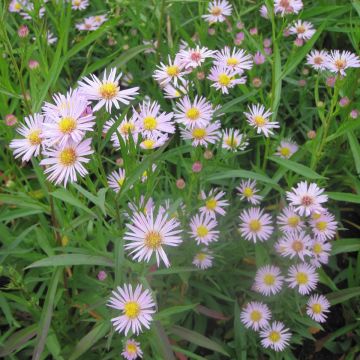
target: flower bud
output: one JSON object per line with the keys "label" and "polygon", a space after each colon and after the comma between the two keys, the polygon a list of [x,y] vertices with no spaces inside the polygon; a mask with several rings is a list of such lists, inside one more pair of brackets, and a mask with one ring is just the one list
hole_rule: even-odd
{"label": "flower bud", "polygon": [[17,122],[18,121],[16,116],[12,114],[9,114],[5,116],[5,122],[7,126],[14,126]]}
{"label": "flower bud", "polygon": [[357,109],[353,109],[350,113],[351,114],[349,114],[352,119],[357,119],[359,115],[359,111]]}
{"label": "flower bud", "polygon": [[184,180],[181,178],[180,178],[176,180],[176,187],[181,190],[185,188],[186,184]]}
{"label": "flower bud", "polygon": [[33,70],[39,67],[39,62],[37,60],[31,59],[30,59],[28,63],[28,65],[29,69]]}
{"label": "flower bud", "polygon": [[192,170],[194,173],[198,173],[201,172],[202,168],[202,166],[201,162],[197,161],[195,162],[194,162],[192,166]]}
{"label": "flower bud", "polygon": [[350,101],[348,97],[346,96],[342,98],[341,98],[339,102],[340,107],[345,107],[349,105]]}
{"label": "flower bud", "polygon": [[210,150],[205,150],[204,154],[203,155],[206,160],[209,160],[213,158],[213,152]]}
{"label": "flower bud", "polygon": [[257,88],[261,87],[262,83],[262,80],[259,78],[257,77],[253,79],[252,82],[252,83],[255,88]]}
{"label": "flower bud", "polygon": [[28,36],[29,34],[29,30],[27,26],[25,25],[21,25],[18,29],[18,35],[20,38],[24,38]]}
{"label": "flower bud", "polygon": [[311,131],[308,131],[307,135],[308,139],[312,140],[313,139],[316,137],[316,132],[313,130],[309,130]]}
{"label": "flower bud", "polygon": [[99,271],[97,275],[98,280],[100,281],[104,281],[107,277],[107,273],[104,271]]}
{"label": "flower bud", "polygon": [[203,71],[199,71],[198,73],[197,71],[197,79],[200,80],[204,80],[205,78],[205,73]]}

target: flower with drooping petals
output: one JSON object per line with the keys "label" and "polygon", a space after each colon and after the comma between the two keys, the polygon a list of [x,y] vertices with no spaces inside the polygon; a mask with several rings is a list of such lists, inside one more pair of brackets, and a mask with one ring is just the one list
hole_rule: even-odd
{"label": "flower with drooping petals", "polygon": [[260,203],[263,197],[260,195],[255,194],[260,191],[256,188],[256,182],[257,181],[248,179],[249,180],[242,180],[239,187],[236,187],[236,189],[239,193],[237,194],[240,196],[241,200],[246,200],[250,203],[254,205],[256,205]]}
{"label": "flower with drooping petals", "polygon": [[250,70],[253,65],[252,56],[246,53],[246,51],[242,49],[237,49],[233,47],[232,52],[229,47],[225,46],[221,51],[216,51],[214,58],[214,65],[222,67],[229,67],[231,70],[235,70],[238,74],[242,74],[246,70]]}
{"label": "flower with drooping petals", "polygon": [[294,207],[290,206],[285,208],[284,208],[279,216],[278,215],[277,222],[279,226],[279,227],[282,231],[286,233],[290,233],[295,231],[299,231],[303,229],[304,225],[304,223],[301,218],[296,212]]}
{"label": "flower with drooping petals", "polygon": [[116,192],[116,193],[120,191],[121,188],[125,181],[126,176],[124,175],[126,174],[124,169],[120,169],[117,171],[113,171],[108,177],[108,183],[110,188]]}
{"label": "flower with drooping petals", "polygon": [[113,296],[109,298],[108,306],[122,312],[120,316],[110,319],[116,331],[120,333],[124,332],[125,336],[127,335],[130,329],[135,334],[139,334],[142,330],[142,326],[148,329],[150,328],[150,324],[152,320],[152,316],[155,312],[155,304],[149,289],[142,290],[142,285],[137,285],[134,291],[131,284],[124,284],[123,287],[118,286],[116,290],[112,291]]}
{"label": "flower with drooping petals", "polygon": [[211,267],[212,267],[213,262],[213,258],[214,258],[211,254],[207,249],[203,249],[202,251],[196,254],[194,258],[192,263],[197,267],[203,270],[207,269]]}
{"label": "flower with drooping petals", "polygon": [[272,122],[268,120],[272,114],[269,110],[265,110],[265,106],[258,104],[254,105],[248,107],[249,112],[244,112],[244,116],[245,115],[249,124],[257,130],[257,134],[263,133],[265,137],[267,137],[274,134],[272,130],[274,128],[279,128],[278,122]]}
{"label": "flower with drooping petals", "polygon": [[277,266],[269,265],[265,265],[258,269],[256,273],[254,285],[254,289],[258,292],[266,296],[274,295],[280,292],[285,278],[281,275],[281,271]]}
{"label": "flower with drooping petals", "polygon": [[328,200],[328,196],[323,194],[324,190],[318,187],[316,183],[311,183],[308,185],[307,181],[303,181],[298,184],[296,188],[292,188],[292,191],[287,191],[286,196],[292,206],[294,206],[299,215],[303,216],[304,215],[309,216],[313,212],[322,212],[323,208],[321,204],[326,202]]}
{"label": "flower with drooping petals", "polygon": [[356,68],[360,67],[360,58],[356,55],[348,51],[344,51],[340,52],[339,50],[332,50],[327,56],[325,65],[328,70],[334,73],[337,73],[343,76],[347,76],[345,71],[349,68]]}
{"label": "flower with drooping petals", "polygon": [[263,330],[260,331],[261,343],[264,348],[270,348],[276,351],[282,351],[288,346],[291,335],[288,328],[285,328],[285,326],[282,322],[276,321],[270,325]]}
{"label": "flower with drooping petals", "polygon": [[256,331],[265,328],[269,323],[271,317],[271,313],[267,305],[263,303],[254,301],[248,303],[242,311],[240,315],[241,320],[243,324],[244,324],[246,328],[251,328]]}
{"label": "flower with drooping petals", "polygon": [[288,277],[286,280],[289,284],[287,285],[291,288],[296,288],[297,286],[300,294],[304,295],[309,293],[316,288],[319,278],[318,274],[316,272],[316,268],[313,266],[305,263],[301,263],[296,265],[292,265],[289,269],[288,273]]}
{"label": "flower with drooping petals", "polygon": [[140,343],[132,339],[128,339],[125,344],[124,347],[123,352],[120,354],[127,360],[134,360],[138,357],[142,358],[143,353],[140,347]]}
{"label": "flower with drooping petals", "polygon": [[238,150],[242,151],[245,150],[249,143],[245,134],[242,134],[238,129],[230,128],[231,129],[227,129],[223,130],[222,139],[222,148],[227,150],[234,151]]}
{"label": "flower with drooping petals", "polygon": [[238,84],[246,84],[246,77],[235,78],[238,73],[237,71],[225,66],[214,66],[210,69],[210,73],[208,79],[214,82],[211,86],[216,88],[217,90],[221,90],[223,94],[228,94],[230,88],[232,88]]}
{"label": "flower with drooping petals", "polygon": [[209,144],[215,144],[219,140],[220,136],[220,132],[219,130],[221,126],[219,121],[215,121],[214,123],[210,123],[204,126],[198,126],[191,128],[181,129],[181,137],[185,140],[192,140],[192,144],[194,147],[199,146],[206,146]]}
{"label": "flower with drooping petals", "polygon": [[329,312],[330,304],[330,303],[325,296],[316,294],[310,297],[307,303],[307,307],[306,312],[311,318],[317,322],[321,323],[325,322],[327,317],[326,313]]}
{"label": "flower with drooping petals", "polygon": [[212,217],[213,218],[215,218],[217,214],[223,216],[226,214],[225,210],[222,208],[229,205],[229,202],[226,200],[220,200],[225,196],[225,192],[221,191],[219,191],[216,189],[211,189],[207,196],[204,191],[201,191],[201,198],[205,201],[205,205],[199,208],[200,213],[203,213]]}
{"label": "flower with drooping petals", "polygon": [[139,262],[144,261],[149,262],[152,255],[155,252],[157,264],[159,267],[161,258],[167,268],[171,264],[162,246],[178,246],[183,241],[179,235],[181,231],[179,228],[180,223],[174,218],[169,219],[169,216],[164,209],[160,207],[157,213],[153,210],[146,214],[139,212],[135,212],[131,218],[131,222],[127,224],[128,229],[123,238],[128,242],[124,245],[126,250],[131,250],[130,255]]}
{"label": "flower with drooping petals", "polygon": [[198,245],[203,244],[207,245],[211,242],[218,241],[219,230],[213,230],[217,227],[217,222],[215,218],[214,218],[209,215],[203,213],[201,214],[197,214],[191,218],[190,223],[191,233],[190,231],[190,236],[195,239]]}
{"label": "flower with drooping petals", "polygon": [[208,4],[208,13],[210,14],[202,15],[202,16],[207,22],[211,23],[220,22],[224,22],[226,19],[226,17],[230,16],[232,12],[232,5],[226,0],[215,0]]}
{"label": "flower with drooping petals", "polygon": [[269,19],[268,9],[267,9],[266,5],[262,5],[259,10],[260,14],[260,16],[266,19]]}
{"label": "flower with drooping petals", "polygon": [[280,144],[278,147],[276,153],[275,151],[275,155],[279,156],[283,158],[288,159],[298,150],[298,145],[294,142],[290,140],[281,140]]}
{"label": "flower with drooping petals", "polygon": [[135,87],[123,90],[120,90],[119,82],[122,72],[116,77],[116,68],[112,68],[108,76],[105,69],[102,81],[95,75],[91,73],[90,78],[85,78],[79,82],[79,91],[82,96],[91,101],[98,101],[93,110],[94,111],[101,109],[104,105],[107,112],[111,113],[112,106],[115,106],[116,110],[120,108],[119,103],[127,105],[131,102],[138,93],[139,88]]}

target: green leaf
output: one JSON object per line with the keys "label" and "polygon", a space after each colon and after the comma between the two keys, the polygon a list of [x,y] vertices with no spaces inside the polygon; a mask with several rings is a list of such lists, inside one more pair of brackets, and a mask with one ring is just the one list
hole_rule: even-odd
{"label": "green leaf", "polygon": [[360,251],[360,239],[354,239],[345,239],[337,240],[332,242],[332,255],[336,255],[341,253],[345,253],[352,252]]}
{"label": "green leaf", "polygon": [[330,302],[332,306],[349,300],[355,297],[360,297],[360,287],[353,287],[355,288],[351,288],[337,291],[327,294],[326,296]]}
{"label": "green leaf", "polygon": [[224,170],[222,171],[209,176],[207,179],[208,181],[212,181],[225,179],[230,178],[248,178],[260,181],[260,182],[269,183],[267,184],[277,185],[275,181],[265,175],[264,175],[250,171],[244,170]]}
{"label": "green leaf", "polygon": [[22,218],[26,218],[32,215],[40,214],[44,212],[43,210],[31,209],[26,208],[22,208],[22,209],[9,210],[0,215],[0,221],[4,222],[9,221],[16,219]]}
{"label": "green leaf", "polygon": [[63,270],[62,268],[57,268],[54,272],[50,281],[49,280],[49,285],[48,290],[43,308],[40,319],[39,326],[38,335],[36,339],[36,343],[33,354],[32,360],[39,360],[43,352],[44,348],[51,322],[53,312],[54,302],[55,297],[58,284],[61,275]]}
{"label": "green leaf", "polygon": [[344,123],[340,125],[336,132],[332,134],[326,138],[326,142],[329,142],[343,135],[345,135],[349,133],[353,133],[355,129],[356,129],[360,126],[360,122],[359,121],[351,120],[350,119]]}
{"label": "green leaf", "polygon": [[255,95],[257,92],[255,89],[247,94],[245,94],[230,101],[225,103],[226,104],[219,109],[214,112],[214,116],[216,116],[222,114],[234,112],[237,112],[239,109],[236,105]]}
{"label": "green leaf", "polygon": [[156,339],[156,341],[151,343],[153,344],[151,345],[156,345],[156,349],[160,352],[162,356],[161,358],[163,359],[172,360],[176,360],[176,359],[172,350],[170,342],[168,337],[164,330],[164,329],[159,321],[154,321],[154,323],[152,327],[152,330]]}
{"label": "green leaf", "polygon": [[228,353],[224,350],[222,346],[216,342],[211,340],[208,338],[202,335],[197,332],[178,326],[175,326],[171,327],[170,332],[178,336],[183,339],[188,341],[201,347],[203,347],[222,354],[228,357],[230,357]]}
{"label": "green leaf", "polygon": [[269,159],[274,162],[283,167],[307,178],[312,179],[324,179],[324,177],[320,175],[308,167],[304,165],[298,163],[291,160],[285,159],[278,157],[274,156],[270,156]]}
{"label": "green leaf", "polygon": [[347,202],[356,203],[360,204],[360,195],[350,193],[332,192],[327,192],[328,197],[333,200]]}
{"label": "green leaf", "polygon": [[192,304],[188,305],[184,305],[174,306],[163,310],[159,312],[155,315],[155,319],[162,320],[160,319],[165,319],[171,316],[172,315],[180,313],[189,311],[194,309],[195,307],[196,309],[197,304]]}
{"label": "green leaf", "polygon": [[26,267],[26,269],[31,268],[43,267],[50,266],[63,266],[84,265],[92,265],[101,266],[114,267],[113,261],[109,258],[101,256],[97,256],[82,254],[62,254],[60,255],[56,255],[45,258],[37,261]]}
{"label": "green leaf", "polygon": [[359,142],[357,138],[353,132],[348,132],[347,135],[350,146],[353,156],[354,159],[357,172],[358,175],[360,175],[360,146]]}

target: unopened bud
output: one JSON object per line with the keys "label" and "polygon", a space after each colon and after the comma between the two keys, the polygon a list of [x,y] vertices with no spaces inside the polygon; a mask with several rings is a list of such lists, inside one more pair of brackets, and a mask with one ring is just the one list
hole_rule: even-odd
{"label": "unopened bud", "polygon": [[184,180],[181,178],[180,178],[176,180],[176,187],[181,190],[185,188],[186,184]]}
{"label": "unopened bud", "polygon": [[194,173],[198,173],[201,172],[202,168],[202,166],[201,162],[197,161],[195,162],[194,162],[192,166],[192,170]]}
{"label": "unopened bud", "polygon": [[213,158],[213,152],[210,150],[205,150],[204,154],[203,155],[206,160],[209,160]]}
{"label": "unopened bud", "polygon": [[313,139],[316,137],[316,132],[314,130],[310,130],[309,132],[308,130],[307,137],[312,140]]}

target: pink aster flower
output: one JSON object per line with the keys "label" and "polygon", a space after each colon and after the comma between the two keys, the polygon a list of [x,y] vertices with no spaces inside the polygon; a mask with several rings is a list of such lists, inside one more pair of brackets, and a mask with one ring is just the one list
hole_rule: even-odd
{"label": "pink aster flower", "polygon": [[227,207],[230,203],[226,200],[221,200],[226,194],[222,191],[218,191],[218,189],[211,189],[207,196],[204,191],[201,191],[201,199],[205,200],[205,205],[199,208],[200,213],[203,213],[212,217],[213,218],[215,218],[217,214],[223,216],[227,213],[226,212],[223,207]]}
{"label": "pink aster flower", "polygon": [[254,205],[259,205],[263,197],[256,194],[260,191],[256,188],[256,182],[257,181],[248,179],[249,180],[242,180],[239,187],[236,188],[241,199],[242,200],[246,200],[250,203]]}
{"label": "pink aster flower", "polygon": [[292,191],[286,192],[286,196],[289,201],[291,205],[295,207],[297,212],[302,216],[304,215],[309,216],[313,212],[322,212],[323,208],[321,204],[326,202],[328,199],[327,195],[323,195],[324,189],[319,188],[315,183],[311,183],[308,185],[307,181],[298,183],[297,188],[292,188]]}
{"label": "pink aster flower", "polygon": [[214,87],[218,90],[221,90],[223,94],[228,94],[230,88],[232,88],[238,84],[246,84],[246,77],[235,78],[238,72],[226,66],[215,66],[210,69],[210,73],[208,77],[209,80],[213,81],[212,87]]}
{"label": "pink aster flower", "polygon": [[161,258],[167,268],[171,265],[166,254],[162,246],[171,246],[176,247],[183,241],[179,235],[183,231],[179,229],[180,223],[174,218],[169,219],[169,216],[164,209],[160,207],[157,213],[154,211],[144,214],[141,212],[135,212],[131,218],[131,223],[127,224],[128,229],[123,237],[127,242],[125,246],[125,250],[131,250],[130,254],[133,255],[133,259],[140,262],[144,260],[149,263],[152,254],[155,252],[157,264],[159,267]]}
{"label": "pink aster flower", "polygon": [[123,287],[118,286],[116,290],[112,291],[113,296],[109,298],[108,306],[121,311],[121,315],[111,319],[116,332],[127,334],[131,328],[132,333],[138,335],[142,330],[143,326],[148,329],[150,328],[150,324],[152,320],[152,316],[155,312],[155,304],[149,289],[142,291],[142,285],[137,285],[134,291],[131,284],[124,284]]}
{"label": "pink aster flower", "polygon": [[134,87],[129,89],[121,90],[120,89],[119,81],[122,75],[122,73],[116,76],[116,68],[112,68],[108,76],[105,69],[102,81],[95,75],[91,73],[90,78],[85,78],[79,82],[79,88],[80,94],[89,100],[98,102],[93,109],[94,112],[105,106],[107,112],[111,113],[112,106],[115,106],[116,110],[120,108],[119,103],[127,105],[131,102],[138,93],[139,87]]}
{"label": "pink aster flower", "polygon": [[96,22],[93,16],[82,19],[84,20],[82,21],[84,22],[78,23],[75,26],[77,30],[84,31],[94,31],[98,29],[99,27],[98,23]]}
{"label": "pink aster flower", "polygon": [[201,66],[204,61],[208,58],[212,58],[214,53],[214,51],[209,49],[205,47],[201,47],[198,45],[194,48],[183,49],[178,53],[177,57],[182,65],[185,69],[193,69],[199,66]]}
{"label": "pink aster flower", "polygon": [[198,245],[203,244],[207,245],[211,242],[217,241],[218,239],[219,231],[215,230],[216,226],[218,225],[216,219],[207,214],[201,213],[203,214],[197,214],[191,218],[190,223],[191,232],[190,230],[190,236],[195,239]]}
{"label": "pink aster flower", "polygon": [[253,60],[256,65],[260,65],[264,63],[265,61],[265,56],[259,51],[257,51],[254,56],[253,59]]}
{"label": "pink aster flower", "polygon": [[198,98],[197,95],[194,100],[195,101],[191,101],[188,96],[184,96],[176,105],[175,112],[175,119],[179,124],[183,124],[188,128],[203,127],[209,124],[212,119],[214,112],[213,105],[209,102],[203,97]]}
{"label": "pink aster flower", "polygon": [[161,62],[157,67],[158,69],[154,71],[153,77],[161,86],[165,86],[171,82],[177,87],[180,82],[183,83],[184,81],[184,77],[185,73],[183,64],[182,64],[177,56],[173,62],[169,55],[168,61],[168,65]]}
{"label": "pink aster flower", "polygon": [[302,0],[274,0],[274,10],[275,14],[280,14],[282,17],[288,14],[297,14],[302,10],[303,6]]}
{"label": "pink aster flower", "polygon": [[251,207],[253,208],[243,210],[240,217],[241,222],[239,230],[241,234],[246,240],[256,242],[258,239],[260,242],[267,241],[273,233],[273,226],[271,225],[272,221],[271,216],[263,212],[263,210],[259,208]]}
{"label": "pink aster flower", "polygon": [[276,321],[269,325],[265,329],[260,331],[261,343],[264,348],[270,348],[276,351],[282,351],[289,345],[289,341],[291,337],[291,333],[290,333],[288,328],[285,328],[285,326],[282,322]]}
{"label": "pink aster flower", "polygon": [[310,297],[307,303],[307,307],[306,312],[311,318],[317,322],[321,323],[325,322],[327,317],[326,313],[329,312],[330,304],[330,303],[325,296],[316,294]]}
{"label": "pink aster flower", "polygon": [[108,183],[110,188],[116,192],[116,193],[120,191],[121,188],[125,181],[126,176],[125,175],[126,173],[124,169],[120,169],[117,171],[113,171],[108,177]]}
{"label": "pink aster flower", "polygon": [[210,123],[202,127],[200,126],[195,127],[191,128],[181,129],[181,137],[185,140],[191,140],[194,147],[199,146],[206,146],[209,144],[215,144],[219,139],[221,134],[219,130],[221,125],[219,121],[215,121],[214,123]]}
{"label": "pink aster flower", "polygon": [[169,138],[168,134],[153,134],[155,135],[151,135],[144,138],[143,139],[140,144],[140,147],[145,150],[150,150],[163,146]]}
{"label": "pink aster flower", "polygon": [[256,331],[262,329],[268,325],[271,317],[271,313],[267,305],[260,302],[249,302],[242,311],[240,315],[241,321],[245,326],[247,328],[251,328]]}
{"label": "pink aster flower", "polygon": [[9,5],[9,9],[8,7],[9,12],[13,12],[18,13],[23,10],[26,6],[27,2],[27,0],[11,0],[10,4]]}
{"label": "pink aster flower", "polygon": [[224,22],[226,19],[226,17],[230,16],[232,12],[232,5],[226,0],[215,0],[208,4],[208,14],[202,16],[207,22],[211,23],[220,22]]}
{"label": "pink aster flower", "polygon": [[278,249],[281,249],[280,254],[285,257],[290,257],[292,260],[295,256],[299,258],[303,261],[305,261],[304,256],[311,256],[312,252],[311,251],[311,244],[312,240],[310,236],[303,231],[299,232],[295,232],[285,233],[284,237],[281,238],[278,243],[277,246]]}
{"label": "pink aster flower", "polygon": [[312,256],[314,257],[310,260],[311,264],[318,268],[323,264],[327,264],[328,263],[331,250],[332,247],[331,244],[324,239],[318,238],[314,238],[311,244]]}
{"label": "pink aster flower", "polygon": [[274,295],[280,292],[285,278],[281,275],[281,271],[277,266],[269,265],[265,265],[257,270],[254,285],[254,289],[258,292],[266,296]]}
{"label": "pink aster flower", "polygon": [[246,70],[250,70],[253,65],[252,56],[246,53],[246,51],[242,49],[237,49],[233,47],[232,52],[229,47],[225,46],[221,51],[216,51],[214,58],[214,65],[222,67],[229,67],[231,70],[235,70],[238,74],[242,74]]}
{"label": "pink aster flower", "polygon": [[87,0],[71,0],[72,8],[74,10],[82,10],[86,9],[89,5],[89,1]]}
{"label": "pink aster flower", "polygon": [[312,50],[307,56],[307,64],[311,66],[313,69],[318,70],[325,70],[326,68],[326,63],[328,54],[327,51],[323,50],[320,51],[316,50]]}
{"label": "pink aster flower", "polygon": [[249,124],[257,130],[257,134],[263,133],[265,137],[267,137],[274,134],[272,130],[274,128],[279,128],[278,122],[272,122],[268,120],[272,114],[269,110],[265,110],[264,106],[259,104],[255,105],[254,104],[250,107],[249,105],[249,112],[244,112],[244,116],[245,115]]}
{"label": "pink aster flower", "polygon": [[300,216],[296,212],[294,207],[290,206],[285,208],[284,208],[281,213],[278,217],[277,219],[277,223],[282,232],[287,233],[289,233],[297,231],[301,231],[304,227],[305,225]]}
{"label": "pink aster flower", "polygon": [[223,130],[222,139],[222,148],[227,150],[234,151],[240,150],[241,151],[245,150],[249,143],[245,134],[242,134],[238,129],[230,128],[231,129],[227,129]]}
{"label": "pink aster flower", "polygon": [[200,252],[196,254],[194,258],[192,263],[197,267],[203,270],[210,268],[213,264],[213,260],[214,258],[211,254],[207,249],[205,249]]}
{"label": "pink aster flower", "polygon": [[337,73],[343,76],[347,76],[345,71],[349,68],[356,68],[360,67],[360,58],[356,55],[348,51],[344,51],[340,52],[339,50],[332,50],[328,55],[326,61],[326,68],[332,72]]}
{"label": "pink aster flower", "polygon": [[266,19],[269,19],[269,16],[268,11],[266,5],[262,5],[259,10],[260,14],[260,16]]}
{"label": "pink aster flower", "polygon": [[275,155],[279,156],[283,158],[288,159],[298,150],[298,145],[294,142],[289,139],[288,140],[284,139],[286,140],[281,140],[280,144],[278,147],[276,153],[275,151]]}
{"label": "pink aster flower", "polygon": [[324,239],[332,239],[334,236],[336,232],[337,228],[337,223],[335,220],[335,216],[329,212],[325,212],[325,213],[320,214],[320,216],[315,219],[310,220],[310,225],[312,229],[312,231],[317,238]]}
{"label": "pink aster flower", "polygon": [[307,41],[314,35],[316,31],[313,27],[313,24],[307,21],[298,20],[294,22],[294,23],[289,29],[290,34],[291,34],[297,35],[297,38],[302,40]]}
{"label": "pink aster flower", "polygon": [[83,163],[87,163],[91,160],[86,157],[94,152],[90,147],[91,139],[87,139],[79,143],[75,143],[70,141],[62,147],[58,147],[54,149],[49,149],[44,152],[45,157],[40,163],[40,165],[50,165],[44,170],[45,174],[49,173],[48,180],[55,183],[57,185],[62,182],[64,183],[64,187],[66,187],[68,181],[73,182],[77,182],[77,173],[83,178],[88,172],[83,165]]}
{"label": "pink aster flower", "polygon": [[143,353],[140,347],[140,343],[132,339],[128,339],[125,344],[124,347],[123,351],[121,355],[127,360],[134,360],[138,358],[138,357],[142,358]]}
{"label": "pink aster flower", "polygon": [[22,124],[17,128],[17,132],[24,138],[19,139],[15,139],[11,141],[9,146],[13,150],[15,158],[22,157],[22,161],[28,162],[33,156],[38,156],[43,148],[44,147],[43,140],[43,130],[44,118],[41,114],[37,113],[32,116],[30,115],[24,118],[26,124]]}
{"label": "pink aster flower", "polygon": [[309,294],[310,292],[316,288],[319,278],[319,277],[314,266],[305,263],[301,263],[296,265],[292,265],[289,269],[288,273],[288,277],[286,280],[289,284],[287,285],[291,288],[298,288],[299,293],[303,295]]}

